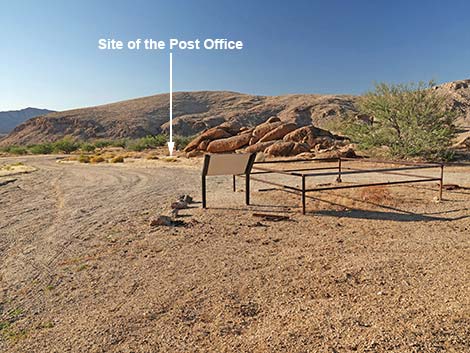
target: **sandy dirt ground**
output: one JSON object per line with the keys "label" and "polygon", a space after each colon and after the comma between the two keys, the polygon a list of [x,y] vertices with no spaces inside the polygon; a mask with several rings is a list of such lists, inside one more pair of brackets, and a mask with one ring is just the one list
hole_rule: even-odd
{"label": "sandy dirt ground", "polygon": [[[38,170],[30,173],[15,175],[13,181],[0,186],[0,352],[438,352],[470,352],[470,167],[453,167],[446,170],[446,183],[457,183],[464,188],[444,191],[444,202],[436,202],[437,183],[429,184],[322,192],[308,198],[308,215],[300,215],[300,197],[278,191],[258,192],[267,185],[253,183],[252,206],[245,207],[243,188],[233,194],[230,177],[212,177],[208,183],[208,210],[202,210],[199,203],[181,212],[182,225],[177,227],[150,227],[150,221],[167,210],[179,194],[189,194],[200,202],[200,162],[139,161],[115,165],[58,164],[55,156],[2,158],[0,164],[21,162]],[[253,212],[272,212],[290,216],[289,220],[274,222],[254,217]],[[348,178],[347,182],[368,180]]]}

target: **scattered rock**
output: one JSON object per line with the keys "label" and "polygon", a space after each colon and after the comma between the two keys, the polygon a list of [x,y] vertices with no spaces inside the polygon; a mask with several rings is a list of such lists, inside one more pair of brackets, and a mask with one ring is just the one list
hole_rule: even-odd
{"label": "scattered rock", "polygon": [[254,218],[255,217],[262,218],[263,220],[270,221],[279,221],[290,220],[290,217],[285,215],[270,214],[260,213],[253,213]]}
{"label": "scattered rock", "polygon": [[180,201],[185,202],[188,204],[189,204],[193,203],[193,199],[190,195],[186,194],[182,195],[179,198]]}
{"label": "scattered rock", "polygon": [[173,222],[170,216],[161,215],[154,219],[150,222],[150,226],[173,226]]}
{"label": "scattered rock", "polygon": [[356,158],[358,157],[355,152],[352,146],[350,144],[339,149],[333,149],[325,151],[320,151],[316,154],[316,158],[336,158],[340,157],[347,158]]}
{"label": "scattered rock", "polygon": [[171,203],[171,207],[173,209],[177,209],[179,210],[188,208],[188,203],[185,201],[182,200]]}
{"label": "scattered rock", "polygon": [[186,157],[189,158],[197,157],[203,155],[204,153],[203,151],[199,150],[193,150],[191,151],[186,153]]}

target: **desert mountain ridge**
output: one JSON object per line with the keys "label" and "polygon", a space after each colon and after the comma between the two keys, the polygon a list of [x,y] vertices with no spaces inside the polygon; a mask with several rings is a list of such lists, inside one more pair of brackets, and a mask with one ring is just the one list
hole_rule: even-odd
{"label": "desert mountain ridge", "polygon": [[[228,91],[198,91],[194,92],[173,92],[173,130],[175,134],[185,136],[194,135],[227,121],[236,122],[244,126],[254,126],[267,120],[272,116],[276,116],[285,122],[292,122],[302,126],[313,124],[319,127],[324,127],[330,121],[347,113],[356,113],[355,104],[359,96],[349,95],[293,94],[277,96],[265,96],[246,94]],[[135,138],[161,133],[166,133],[169,129],[169,94],[159,94],[104,105],[51,113],[33,118],[19,125],[7,136],[0,141],[0,145],[29,144],[54,141],[67,136],[83,140],[104,139]],[[434,88],[449,96],[449,108],[459,111],[459,124],[470,127],[470,79],[441,84]]]}
{"label": "desert mountain ridge", "polygon": [[12,131],[15,127],[31,118],[44,115],[55,111],[52,110],[28,107],[20,110],[0,111],[0,134],[6,134]]}

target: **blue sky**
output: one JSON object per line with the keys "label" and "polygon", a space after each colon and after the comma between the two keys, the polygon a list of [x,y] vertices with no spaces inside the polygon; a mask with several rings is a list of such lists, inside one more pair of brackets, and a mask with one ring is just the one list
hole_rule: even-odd
{"label": "blue sky", "polygon": [[434,79],[443,82],[470,77],[470,28],[468,21],[470,1],[338,1],[247,1],[243,0],[171,1],[66,1],[0,0],[0,110],[18,109],[30,106],[60,110],[101,104],[168,91],[168,52],[105,52],[97,49],[98,38],[113,38],[127,40],[138,38],[170,39],[225,38],[243,40],[245,48],[239,52],[178,51],[174,53],[174,90],[227,90],[266,95],[293,93],[345,93],[360,94],[372,88],[374,81],[405,82]]}

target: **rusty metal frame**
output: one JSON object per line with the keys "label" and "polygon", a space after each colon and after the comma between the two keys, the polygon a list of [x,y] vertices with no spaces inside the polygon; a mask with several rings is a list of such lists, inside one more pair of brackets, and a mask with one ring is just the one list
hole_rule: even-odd
{"label": "rusty metal frame", "polygon": [[[367,159],[360,160],[349,158],[326,158],[322,159],[302,159],[280,160],[271,160],[259,162],[255,162],[249,177],[247,177],[247,188],[249,191],[249,179],[259,182],[275,186],[281,190],[301,194],[302,214],[306,214],[306,194],[312,192],[378,186],[409,184],[438,181],[439,183],[439,190],[438,199],[442,200],[443,183],[444,173],[444,165],[440,163],[420,163],[397,161],[390,161]],[[413,178],[405,180],[368,183],[358,183],[345,185],[323,186],[319,186],[312,188],[307,188],[306,184],[308,179],[321,176],[336,176],[335,180],[338,184],[342,182],[344,176],[373,173],[396,175]],[[301,183],[301,187],[292,186],[258,178],[253,176],[260,174],[278,174],[291,176],[300,179]],[[336,162],[337,166],[325,167],[301,167],[286,169],[281,169],[273,167],[265,167],[260,165],[267,164],[276,164],[303,163],[306,162],[314,163],[325,162]],[[361,169],[352,167],[345,165],[348,161],[361,162],[391,165],[399,165],[399,167],[392,167]],[[402,171],[407,171],[427,169],[435,169],[440,171],[439,176],[433,177],[425,176],[413,173],[405,173]],[[234,192],[236,188],[235,176],[234,175],[233,186]]]}

